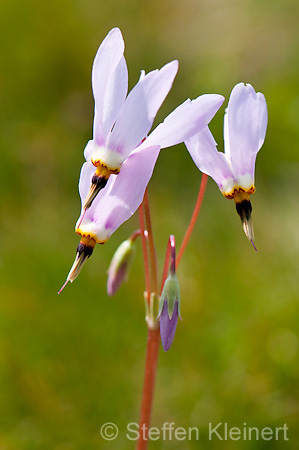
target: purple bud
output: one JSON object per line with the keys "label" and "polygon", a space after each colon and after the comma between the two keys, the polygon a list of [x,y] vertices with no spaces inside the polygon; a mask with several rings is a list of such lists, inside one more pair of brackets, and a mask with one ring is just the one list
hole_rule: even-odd
{"label": "purple bud", "polygon": [[164,351],[168,351],[172,344],[174,337],[177,325],[179,313],[178,310],[178,301],[175,302],[173,312],[171,318],[169,317],[168,304],[167,299],[164,302],[162,311],[160,315],[160,332],[162,344]]}

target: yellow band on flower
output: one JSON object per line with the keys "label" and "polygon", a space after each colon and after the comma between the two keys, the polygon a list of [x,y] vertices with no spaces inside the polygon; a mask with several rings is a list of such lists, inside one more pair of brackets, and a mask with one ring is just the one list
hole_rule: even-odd
{"label": "yellow band on flower", "polygon": [[[235,187],[232,191],[228,192],[222,192],[222,193],[226,198],[231,199],[235,198],[235,201],[240,202],[244,199],[249,199],[249,195],[253,194],[255,191],[255,187],[253,184],[250,188],[246,189],[239,187]],[[241,200],[237,200],[237,199],[239,196],[243,198]]]}
{"label": "yellow band on flower", "polygon": [[90,232],[86,232],[79,228],[79,227],[75,230],[77,234],[82,236],[81,240],[80,241],[81,243],[94,248],[96,244],[96,243],[101,244],[107,243],[108,239],[100,241],[95,234],[89,231]]}

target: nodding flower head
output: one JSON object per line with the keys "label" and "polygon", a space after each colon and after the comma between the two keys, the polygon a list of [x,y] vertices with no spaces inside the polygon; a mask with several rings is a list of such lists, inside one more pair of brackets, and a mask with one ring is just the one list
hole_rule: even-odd
{"label": "nodding flower head", "polygon": [[254,177],[256,156],[263,144],[265,137],[267,125],[267,107],[264,95],[256,92],[250,84],[239,83],[233,88],[226,111],[224,119],[224,153],[217,151],[217,145],[207,125],[195,135],[184,141],[195,163],[200,170],[213,178],[224,196],[235,201],[237,211],[241,219],[244,231],[249,240],[253,243],[254,235],[251,214],[252,209],[249,196],[255,192]]}
{"label": "nodding flower head", "polygon": [[95,57],[92,70],[92,86],[95,104],[95,110],[93,132],[93,140],[89,142],[85,150],[85,159],[93,165],[93,174],[88,192],[82,206],[84,210],[89,208],[99,192],[105,187],[110,176],[119,173],[123,163],[131,153],[147,135],[151,128],[156,115],[165,98],[170,90],[178,69],[178,61],[173,61],[166,65],[160,70],[155,70],[145,75],[143,70],[137,84],[127,96],[128,86],[128,74],[126,62],[124,55],[124,42],[121,32],[118,28],[114,28],[108,34],[101,44]]}
{"label": "nodding flower head", "polygon": [[[79,183],[79,191],[81,199],[81,214],[76,225],[76,231],[81,237],[93,242],[103,244],[120,225],[131,217],[142,202],[147,185],[152,175],[160,150],[183,142],[208,124],[222,104],[224,99],[220,94],[205,94],[193,100],[188,99],[178,107],[159,125],[147,136],[156,115],[171,87],[178,68],[178,61],[172,61],[159,70],[155,70],[147,74],[142,72],[138,82],[127,97],[127,68],[124,56],[124,42],[119,28],[113,28],[102,43],[95,58],[92,73],[92,83],[95,105],[93,140],[89,141],[84,152],[86,161],[82,166]],[[77,264],[71,282],[77,276],[83,264]]]}
{"label": "nodding flower head", "polygon": [[[224,98],[216,94],[205,94],[193,100],[187,100],[166,117],[163,123],[159,124],[142,143],[135,148],[122,164],[119,173],[110,175],[106,187],[99,192],[91,205],[88,209],[84,209],[85,200],[88,194],[94,174],[94,166],[88,159],[82,166],[79,183],[79,189],[82,205],[81,215],[76,225],[76,232],[82,236],[93,238],[98,243],[105,243],[116,229],[124,222],[130,218],[142,202],[146,188],[152,175],[157,158],[161,149],[171,147],[184,141],[195,134],[199,129],[203,129],[210,121],[223,102]],[[90,142],[87,147],[94,144]]]}

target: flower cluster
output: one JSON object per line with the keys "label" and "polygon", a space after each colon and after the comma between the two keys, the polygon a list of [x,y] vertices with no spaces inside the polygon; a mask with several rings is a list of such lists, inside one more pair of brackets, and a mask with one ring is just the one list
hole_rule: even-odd
{"label": "flower cluster", "polygon": [[[104,244],[120,225],[131,217],[142,202],[146,188],[152,175],[160,150],[184,142],[199,170],[213,178],[226,198],[234,199],[237,211],[241,218],[244,230],[249,240],[254,241],[249,195],[254,192],[254,170],[256,156],[264,141],[267,124],[267,109],[264,95],[256,92],[250,84],[239,83],[233,88],[224,119],[224,153],[218,151],[216,142],[207,126],[224,101],[224,97],[217,94],[204,94],[193,100],[188,99],[174,110],[150,133],[156,115],[172,86],[178,69],[178,61],[172,61],[159,70],[154,70],[146,74],[143,70],[137,84],[128,95],[128,74],[124,51],[124,42],[120,29],[114,28],[108,34],[98,49],[92,69],[92,85],[95,107],[93,130],[93,139],[88,142],[84,152],[85,162],[80,173],[79,190],[82,205],[81,213],[76,225],[76,233],[81,236],[74,263],[62,288],[77,277],[83,265],[92,253],[96,243]],[[180,310],[180,295],[173,264],[164,287],[159,315],[161,322],[163,346],[167,351],[171,344]],[[113,295],[124,279],[132,258],[133,238],[120,247],[109,269],[108,294]]]}
{"label": "flower cluster", "polygon": [[85,262],[91,255],[96,243],[104,244],[120,225],[131,217],[142,201],[146,187],[152,175],[155,164],[161,149],[175,145],[188,139],[208,124],[222,104],[224,99],[221,95],[211,94],[203,95],[194,100],[187,100],[175,110],[148,136],[155,117],[172,85],[178,69],[178,61],[173,61],[163,67],[146,74],[143,70],[137,84],[127,96],[128,77],[126,62],[124,56],[124,42],[119,28],[114,28],[108,34],[100,46],[95,58],[92,71],[92,84],[95,103],[95,111],[93,133],[93,140],[89,141],[84,151],[86,161],[82,168],[79,183],[79,189],[82,205],[81,215],[76,225],[76,231],[82,238],[78,247],[75,261],[68,275],[66,283],[74,281]]}

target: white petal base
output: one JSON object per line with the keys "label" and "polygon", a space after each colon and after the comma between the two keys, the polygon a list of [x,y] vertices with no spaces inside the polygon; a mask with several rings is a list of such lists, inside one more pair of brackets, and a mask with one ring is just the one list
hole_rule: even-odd
{"label": "white petal base", "polygon": [[223,195],[227,198],[231,199],[235,197],[238,193],[242,193],[253,194],[255,191],[254,180],[250,174],[247,174],[243,175],[239,175],[237,181],[232,178],[225,179],[225,183],[223,183],[223,188],[221,188],[221,191]]}
{"label": "white petal base", "polygon": [[124,160],[123,156],[119,153],[113,150],[109,150],[109,149],[103,146],[98,146],[94,145],[94,148],[91,154],[91,161],[95,167],[102,166],[106,168],[113,173],[119,173],[121,167]]}
{"label": "white petal base", "polygon": [[[111,234],[111,230],[101,227],[99,230],[99,225],[92,221],[84,217],[82,221],[79,220],[76,229],[76,233],[82,236],[87,238],[92,239],[97,243],[99,244],[103,244],[108,241],[109,238]],[[100,240],[99,238],[100,235]]]}

